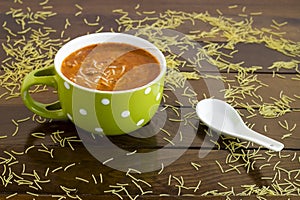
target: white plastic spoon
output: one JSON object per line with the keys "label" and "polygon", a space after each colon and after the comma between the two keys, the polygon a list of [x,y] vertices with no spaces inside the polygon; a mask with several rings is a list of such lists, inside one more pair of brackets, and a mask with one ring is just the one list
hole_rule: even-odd
{"label": "white plastic spoon", "polygon": [[284,148],[284,144],[258,133],[254,131],[247,127],[238,113],[233,107],[224,101],[216,99],[204,99],[197,103],[196,110],[197,114],[201,121],[213,130],[231,136],[253,142],[259,145],[261,145],[271,150],[276,151],[280,151]]}

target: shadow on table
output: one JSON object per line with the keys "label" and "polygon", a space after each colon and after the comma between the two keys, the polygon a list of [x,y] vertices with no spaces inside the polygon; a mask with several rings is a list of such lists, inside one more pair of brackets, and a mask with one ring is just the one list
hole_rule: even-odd
{"label": "shadow on table", "polygon": [[198,128],[198,132],[197,136],[202,142],[201,148],[208,149],[216,150],[227,151],[228,153],[226,157],[224,157],[224,162],[225,162],[224,166],[230,166],[227,168],[231,168],[234,166],[241,166],[237,169],[242,173],[242,170],[250,176],[258,187],[261,186],[268,185],[268,181],[263,179],[262,180],[263,175],[258,165],[255,160],[258,155],[258,148],[246,148],[245,145],[241,145],[242,140],[235,138],[221,135],[214,131],[210,130],[204,125],[200,125]]}

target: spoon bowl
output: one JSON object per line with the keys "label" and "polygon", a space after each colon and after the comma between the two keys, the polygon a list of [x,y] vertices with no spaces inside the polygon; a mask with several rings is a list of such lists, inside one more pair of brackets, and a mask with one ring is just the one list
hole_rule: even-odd
{"label": "spoon bowl", "polygon": [[252,130],[247,126],[245,124],[240,116],[236,110],[230,105],[224,101],[216,99],[206,99],[199,101],[196,107],[196,111],[198,116],[202,122],[213,130],[219,132],[223,134],[250,141],[274,151],[280,151],[283,149],[284,145],[281,143],[268,137],[256,132]]}

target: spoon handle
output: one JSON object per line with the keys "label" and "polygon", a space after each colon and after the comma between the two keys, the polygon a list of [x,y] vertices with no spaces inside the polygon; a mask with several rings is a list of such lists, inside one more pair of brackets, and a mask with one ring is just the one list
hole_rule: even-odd
{"label": "spoon handle", "polygon": [[271,150],[276,151],[280,151],[283,149],[284,145],[284,144],[261,134],[257,132],[250,129],[251,128],[246,127],[245,133],[247,130],[247,134],[246,132],[244,137],[242,133],[240,138],[248,140],[257,144],[265,147]]}

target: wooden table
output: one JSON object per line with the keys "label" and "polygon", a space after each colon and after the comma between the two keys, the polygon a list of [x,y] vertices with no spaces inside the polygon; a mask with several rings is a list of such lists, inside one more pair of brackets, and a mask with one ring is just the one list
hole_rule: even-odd
{"label": "wooden table", "polygon": [[[0,114],[0,199],[25,199],[221,199],[272,199],[298,199],[300,195],[300,136],[299,132],[300,106],[299,78],[300,46],[300,2],[296,0],[253,1],[249,0],[239,1],[204,0],[166,1],[78,1],[74,0],[64,1],[53,0],[45,1],[7,0],[0,2],[0,38],[2,45],[0,49],[1,65]],[[192,68],[179,63],[178,69],[182,72],[196,72],[195,79],[187,80],[177,87],[174,82],[168,81],[161,106],[151,123],[134,134],[111,137],[96,137],[97,141],[95,145],[88,133],[82,135],[71,122],[44,119],[31,113],[23,104],[19,94],[19,86],[24,76],[13,77],[10,72],[17,74],[18,70],[27,73],[32,69],[51,64],[55,51],[68,40],[88,33],[110,31],[123,32],[141,29],[158,21],[160,17],[161,28],[184,35],[198,35],[193,43],[208,51],[208,56],[201,61],[202,68],[196,65]],[[205,97],[224,98],[225,93],[226,100],[238,109],[249,126],[255,130],[284,143],[286,148],[279,153],[270,151],[257,145],[211,133],[197,118],[194,112],[195,103]],[[50,102],[57,97],[51,89],[33,94],[38,100]],[[272,47],[272,41],[276,40],[278,45],[279,38],[285,38],[277,50]],[[199,51],[186,50],[183,43],[180,50],[196,55]],[[217,65],[207,62],[209,57],[219,61]],[[6,55],[5,48],[10,48],[15,54]],[[186,64],[192,63],[192,57],[185,58]],[[174,45],[166,40],[158,44]],[[168,57],[170,69],[174,59]],[[268,109],[275,112],[267,114],[262,109]],[[123,155],[116,154],[116,150],[122,149]],[[127,19],[138,20],[131,25]],[[182,78],[184,73],[173,71]],[[172,29],[171,23],[181,25]],[[222,49],[208,48],[208,44]],[[285,61],[283,65],[274,65],[280,61]],[[220,25],[220,20],[229,23]],[[212,35],[214,28],[218,34]],[[242,24],[248,24],[247,30]],[[294,45],[288,49],[285,45]],[[251,34],[255,39],[249,40]],[[280,109],[276,114],[274,108]],[[164,52],[166,56],[171,54]]]}

